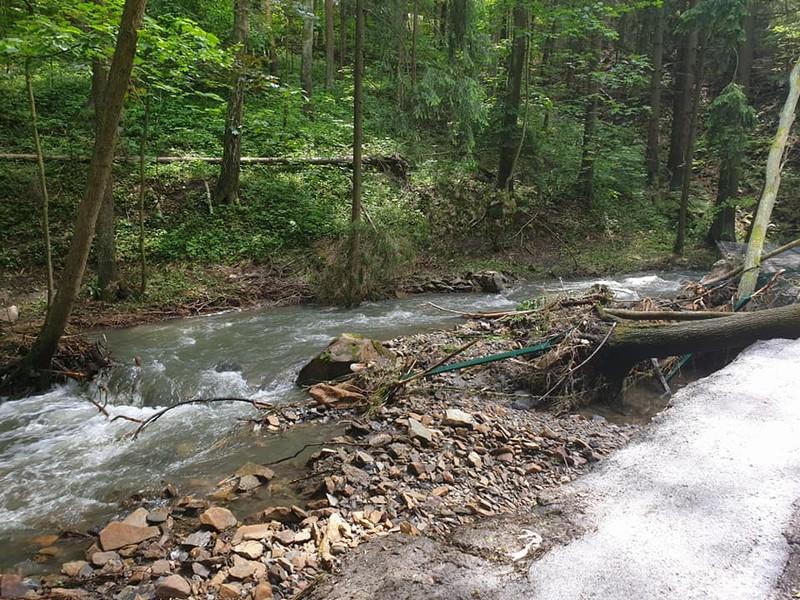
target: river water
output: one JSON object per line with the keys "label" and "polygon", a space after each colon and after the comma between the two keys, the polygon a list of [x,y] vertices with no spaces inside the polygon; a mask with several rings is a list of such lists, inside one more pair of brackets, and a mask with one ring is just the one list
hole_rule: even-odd
{"label": "river water", "polygon": [[[136,425],[123,420],[112,421],[100,414],[87,398],[99,399],[97,386],[60,385],[46,393],[0,404],[0,570],[16,566],[26,572],[32,567],[18,562],[34,548],[29,540],[38,534],[83,529],[100,524],[120,511],[119,503],[134,494],[160,489],[163,480],[177,484],[182,492],[209,490],[216,481],[247,461],[267,462],[290,455],[306,444],[337,433],[334,427],[301,427],[282,437],[264,436],[237,425],[237,420],[253,415],[252,409],[244,404],[191,405],[173,410],[133,441],[129,435]],[[500,295],[468,294],[427,295],[366,304],[352,310],[304,306],[234,312],[106,332],[108,344],[119,365],[104,376],[111,414],[142,418],[180,399],[191,397],[238,396],[276,403],[300,399],[304,394],[292,384],[298,369],[340,332],[352,332],[383,339],[456,324],[460,320],[429,306],[428,301],[463,312],[511,309],[523,300],[558,291],[580,291],[598,282],[609,286],[622,299],[674,294],[692,274],[635,275],[616,279],[521,284]]]}

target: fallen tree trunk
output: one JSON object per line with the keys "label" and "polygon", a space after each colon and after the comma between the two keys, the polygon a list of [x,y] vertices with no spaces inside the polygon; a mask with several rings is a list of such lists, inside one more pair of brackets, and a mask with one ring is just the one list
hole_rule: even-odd
{"label": "fallen tree trunk", "polygon": [[619,309],[602,309],[601,314],[606,315],[620,319],[640,321],[694,321],[714,319],[731,316],[735,313],[727,312],[701,311],[643,311]]}
{"label": "fallen tree trunk", "polygon": [[[339,157],[241,157],[241,164],[273,166],[337,166],[352,167],[353,161],[353,156],[343,156]],[[362,158],[364,165],[383,170],[395,172],[405,172],[408,168],[408,163],[404,158],[398,155],[375,155]],[[199,162],[213,164],[221,164],[222,157],[194,156],[159,156],[146,158],[148,163],[161,164],[184,162]],[[0,160],[36,162],[37,158],[36,154],[17,153],[0,153]],[[86,163],[90,162],[89,156],[47,155],[42,158],[47,161],[79,162]],[[137,162],[139,157],[116,156],[114,162]]]}
{"label": "fallen tree trunk", "polygon": [[614,380],[625,376],[636,363],[653,358],[663,358],[691,353],[717,351],[744,347],[757,341],[778,338],[800,339],[800,303],[788,306],[749,313],[736,313],[720,319],[656,326],[618,325],[599,355],[602,372]]}

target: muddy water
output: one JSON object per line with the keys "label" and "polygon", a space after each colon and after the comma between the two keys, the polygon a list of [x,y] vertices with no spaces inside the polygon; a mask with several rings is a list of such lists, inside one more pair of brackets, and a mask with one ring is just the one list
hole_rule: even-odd
{"label": "muddy water", "polygon": [[[38,534],[87,529],[120,512],[120,502],[134,494],[160,489],[163,479],[175,483],[184,491],[203,491],[246,461],[269,462],[291,455],[308,443],[323,441],[339,433],[334,426],[301,427],[279,438],[267,440],[237,421],[252,415],[252,408],[242,404],[189,405],[170,412],[136,440],[128,438],[134,426],[123,420],[112,422],[88,403],[88,398],[105,399],[96,386],[65,385],[43,394],[0,404],[0,569],[16,566],[32,571],[32,565],[18,563],[34,549],[29,540]],[[459,320],[426,304],[431,301],[455,310],[473,311],[507,309],[528,298],[552,291],[578,291],[600,282],[614,289],[619,299],[635,299],[640,295],[673,294],[689,274],[639,275],[617,279],[520,285],[501,295],[467,294],[434,295],[366,304],[352,311],[309,306],[236,312],[107,332],[108,343],[120,365],[104,376],[110,416],[146,417],[159,408],[188,397],[239,396],[270,402],[286,402],[303,397],[292,383],[298,368],[338,333],[346,331],[384,339],[454,324]],[[302,456],[284,468],[299,468]]]}

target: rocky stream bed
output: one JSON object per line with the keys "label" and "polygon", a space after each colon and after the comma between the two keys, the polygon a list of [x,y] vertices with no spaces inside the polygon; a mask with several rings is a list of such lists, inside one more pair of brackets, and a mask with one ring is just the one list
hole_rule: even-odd
{"label": "rocky stream bed", "polygon": [[[348,556],[356,556],[361,545],[381,539],[391,547],[403,539],[416,545],[463,538],[461,544],[476,546],[477,560],[516,561],[544,550],[571,531],[562,523],[542,540],[540,533],[506,546],[471,541],[464,532],[475,523],[530,511],[556,488],[574,479],[626,443],[638,428],[633,425],[615,425],[603,419],[528,410],[518,361],[492,364],[412,382],[385,402],[376,403],[356,387],[322,385],[312,389],[312,399],[290,404],[263,406],[260,416],[240,425],[268,438],[290,429],[322,423],[340,423],[343,433],[313,446],[303,473],[283,476],[279,464],[231,464],[231,473],[207,496],[186,495],[167,484],[160,497],[133,498],[124,514],[88,533],[79,555],[62,563],[60,572],[26,578],[9,572],[1,578],[4,597],[131,600],[157,598],[291,598],[309,594]],[[451,330],[416,334],[391,340],[383,346],[392,364],[383,366],[389,374],[410,363],[429,366],[468,339],[477,340],[461,358],[484,355],[513,347],[512,325],[475,321]],[[37,559],[53,561],[62,551],[63,536],[41,537]],[[288,488],[296,502],[278,502]]]}

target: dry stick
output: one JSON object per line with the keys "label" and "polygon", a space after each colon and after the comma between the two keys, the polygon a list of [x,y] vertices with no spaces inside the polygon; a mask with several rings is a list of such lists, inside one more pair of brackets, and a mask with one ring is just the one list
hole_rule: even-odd
{"label": "dry stick", "polygon": [[731,316],[734,313],[726,312],[702,311],[642,311],[619,309],[601,309],[601,315],[605,314],[622,319],[640,321],[689,321],[713,319]]}
{"label": "dry stick", "polygon": [[462,353],[480,341],[480,338],[476,338],[460,348],[447,355],[424,371],[408,378],[396,382],[393,387],[399,387],[419,379],[423,378],[432,371],[456,356]]}
{"label": "dry stick", "polygon": [[786,271],[785,269],[781,269],[773,275],[769,282],[762,287],[758,290],[751,296],[751,300],[755,298],[769,290]]}
{"label": "dry stick", "polygon": [[539,397],[539,402],[541,403],[551,395],[568,377],[591,361],[604,346],[616,328],[617,323],[613,323],[611,327],[601,342],[589,356],[578,365],[570,369],[543,395]]}
{"label": "dry stick", "polygon": [[237,398],[213,398],[211,399],[194,399],[181,401],[170,406],[155,413],[143,421],[134,433],[133,439],[136,439],[141,432],[150,424],[156,421],[169,411],[179,407],[191,404],[206,403],[235,402],[246,403],[258,409],[263,408],[268,408],[269,405],[263,403],[256,400]]}
{"label": "dry stick", "polygon": [[[800,246],[800,239],[797,239],[761,256],[760,263],[756,268],[760,268],[763,263],[772,258],[787,251]],[[745,271],[744,266],[741,266],[735,269],[705,282],[703,285],[707,287],[725,281],[743,273]]]}
{"label": "dry stick", "polygon": [[203,181],[205,189],[208,207],[210,215],[214,215],[213,201],[212,196],[209,185],[207,180],[204,179]]}
{"label": "dry stick", "polygon": [[488,313],[473,313],[457,311],[440,306],[432,302],[428,302],[427,304],[439,310],[471,319],[484,319],[500,318],[510,316],[522,316],[539,312],[543,309],[534,309],[522,311],[511,311]]}
{"label": "dry stick", "polygon": [[337,445],[344,446],[365,447],[369,447],[369,444],[364,443],[346,442],[341,442],[329,441],[331,442],[317,443],[310,443],[305,445],[292,455],[284,457],[275,461],[264,463],[267,466],[273,466],[296,458],[306,450],[315,447],[323,447]]}

